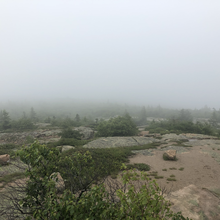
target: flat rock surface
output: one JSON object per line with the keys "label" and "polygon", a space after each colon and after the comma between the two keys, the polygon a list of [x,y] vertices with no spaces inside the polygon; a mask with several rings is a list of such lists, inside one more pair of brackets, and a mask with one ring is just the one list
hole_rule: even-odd
{"label": "flat rock surface", "polygon": [[217,139],[217,137],[207,135],[199,134],[185,133],[177,135],[178,134],[171,133],[169,134],[162,135],[162,139],[165,140],[178,140],[176,141],[183,139],[181,140],[188,139]]}
{"label": "flat rock surface", "polygon": [[55,129],[51,130],[47,129],[37,129],[39,130],[25,132],[21,132],[5,133],[0,133],[0,145],[3,144],[7,143],[22,144],[26,144],[27,140],[31,138],[32,139],[37,139],[40,143],[44,144],[45,143],[56,141],[60,139],[60,135],[61,129]]}
{"label": "flat rock surface", "polygon": [[174,212],[178,212],[181,211],[183,215],[183,216],[188,217],[194,220],[200,220],[205,219],[212,220],[216,220],[220,219],[220,200],[213,194],[212,189],[210,189],[200,188],[194,185],[190,185],[172,193],[166,198],[174,204],[171,208]]}
{"label": "flat rock surface", "polygon": [[143,145],[155,142],[158,142],[158,140],[154,138],[150,137],[138,137],[134,136],[136,137],[112,137],[100,138],[96,140],[92,141],[82,147],[89,148],[104,148],[121,147],[125,147],[134,146]]}

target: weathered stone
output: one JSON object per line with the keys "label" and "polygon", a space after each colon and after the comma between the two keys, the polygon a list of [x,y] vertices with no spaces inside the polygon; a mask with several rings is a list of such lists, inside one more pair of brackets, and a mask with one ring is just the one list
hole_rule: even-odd
{"label": "weathered stone", "polygon": [[76,148],[73,146],[68,145],[64,145],[62,146],[57,146],[57,148],[61,148],[62,150],[61,151],[63,152],[68,150]]}
{"label": "weathered stone", "polygon": [[[55,172],[53,173],[52,173],[50,177],[52,177],[52,179],[55,183],[55,186],[58,191],[63,191],[65,188],[65,184],[63,179],[59,172]],[[55,176],[57,177],[54,177]]]}
{"label": "weathered stone", "polygon": [[89,148],[106,148],[121,147],[125,147],[141,145],[147,144],[155,142],[158,142],[158,140],[151,137],[138,137],[134,136],[136,137],[112,137],[100,138],[96,140],[92,141],[82,147]]}
{"label": "weathered stone", "polygon": [[145,138],[147,134],[148,136],[149,132],[150,131],[141,131],[139,134],[139,136],[144,136]]}
{"label": "weathered stone", "polygon": [[168,160],[176,160],[176,152],[178,151],[174,150],[168,150],[164,152],[163,157],[167,159]]}
{"label": "weathered stone", "polygon": [[[220,219],[219,204],[219,198],[209,189],[198,187],[194,185],[190,185],[174,192],[171,192],[165,199],[172,203],[171,210],[175,212],[176,213],[181,211],[183,215],[185,218],[187,217],[194,220],[199,220],[204,219],[215,220]],[[202,215],[200,214],[203,213]]]}
{"label": "weathered stone", "polygon": [[166,134],[162,136],[162,139],[165,140],[169,140],[178,141],[187,139],[186,136],[181,134],[179,135],[172,133],[168,134]]}
{"label": "weathered stone", "polygon": [[10,162],[10,155],[8,154],[3,154],[5,155],[0,155],[0,164],[4,165]]}
{"label": "weathered stone", "polygon": [[86,140],[90,139],[94,137],[94,132],[91,128],[87,127],[80,126],[80,127],[74,129],[80,132],[80,134],[84,135],[83,136],[82,139]]}

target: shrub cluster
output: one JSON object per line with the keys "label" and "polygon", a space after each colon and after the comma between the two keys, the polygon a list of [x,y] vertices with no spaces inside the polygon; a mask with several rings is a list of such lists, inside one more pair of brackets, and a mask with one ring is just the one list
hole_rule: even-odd
{"label": "shrub cluster", "polygon": [[136,125],[132,119],[127,113],[124,117],[118,116],[117,118],[113,118],[108,121],[101,121],[97,127],[97,131],[96,135],[100,137],[117,136],[132,136],[137,134],[138,132]]}
{"label": "shrub cluster", "polygon": [[179,121],[171,120],[167,121],[155,122],[156,121],[151,122],[149,126],[144,129],[147,130],[151,133],[159,133],[163,134],[170,133],[193,133],[209,135],[215,135],[215,131],[213,127],[208,123],[203,123],[199,122],[195,123],[188,121]]}
{"label": "shrub cluster", "polygon": [[[21,187],[14,188],[14,193],[10,194],[11,198],[10,203],[6,203],[6,200],[0,200],[0,215],[10,215],[11,218],[22,219],[22,215],[27,219],[40,219],[51,220],[86,219],[91,220],[95,219],[99,220],[104,219],[150,219],[165,220],[171,219],[175,220],[186,219],[179,213],[175,213],[170,210],[171,204],[165,200],[160,189],[155,180],[151,181],[148,178],[146,172],[142,172],[138,175],[135,171],[127,170],[123,164],[123,173],[121,183],[106,186],[101,179],[96,176],[97,171],[95,161],[90,152],[81,153],[76,151],[73,156],[74,160],[67,156],[63,158],[58,150],[48,148],[35,142],[29,147],[24,148],[17,153],[20,158],[28,167],[25,173],[28,181]],[[57,194],[56,184],[58,181],[58,173],[60,170],[66,184],[63,192]],[[66,169],[59,170],[59,166]],[[18,197],[14,196],[17,191]],[[139,187],[134,182],[138,183]]]}

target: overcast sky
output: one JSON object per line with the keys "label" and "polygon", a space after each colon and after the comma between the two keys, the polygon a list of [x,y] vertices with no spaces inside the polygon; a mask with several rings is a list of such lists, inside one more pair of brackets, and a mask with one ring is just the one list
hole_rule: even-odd
{"label": "overcast sky", "polygon": [[206,105],[210,107],[220,108],[220,0],[207,1],[197,0],[131,0],[58,0],[0,0],[0,101],[14,100],[70,98],[86,100],[113,101],[131,104],[168,106],[188,108],[200,108]]}

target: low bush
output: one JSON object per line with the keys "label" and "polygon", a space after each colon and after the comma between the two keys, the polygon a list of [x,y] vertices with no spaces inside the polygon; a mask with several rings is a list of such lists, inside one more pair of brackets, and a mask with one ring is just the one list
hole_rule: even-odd
{"label": "low bush", "polygon": [[140,163],[137,163],[133,164],[129,164],[127,165],[127,169],[131,169],[135,168],[140,171],[149,171],[150,170],[150,166],[148,164]]}
{"label": "low bush", "polygon": [[[20,217],[22,216],[26,219],[49,219],[53,220],[60,219],[66,220],[71,219],[95,219],[99,220],[104,219],[155,219],[160,220],[164,219],[181,220],[186,220],[180,213],[175,213],[170,210],[171,203],[164,199],[162,192],[155,180],[151,181],[148,178],[146,172],[137,173],[136,171],[127,170],[125,165],[122,166],[123,172],[121,177],[123,184],[116,187],[109,185],[107,188],[99,178],[95,175],[97,171],[95,161],[89,152],[84,153],[76,152],[72,155],[73,159],[67,156],[63,158],[59,151],[55,149],[50,149],[35,142],[31,146],[18,151],[21,161],[28,165],[25,174],[28,179],[23,188],[14,188],[15,192],[21,192],[15,190],[23,190],[19,197],[7,197],[11,203],[6,203],[2,199],[0,202],[0,212],[1,216],[9,214],[11,218]],[[57,182],[56,174],[50,175],[55,172],[60,171],[57,166],[61,163],[65,168],[63,178],[67,178],[71,187],[65,188],[62,194],[57,194],[55,179]],[[134,184],[135,181],[140,184]]]}
{"label": "low bush", "polygon": [[109,121],[101,121],[97,127],[97,131],[96,136],[100,137],[117,136],[132,136],[137,134],[138,132],[136,125],[132,119],[127,113],[124,117],[118,116],[120,117],[110,119]]}
{"label": "low bush", "polygon": [[167,181],[176,181],[176,179],[174,178],[167,178]]}
{"label": "low bush", "polygon": [[16,121],[12,121],[11,125],[11,129],[14,130],[22,131],[35,129],[36,127],[30,119],[24,118],[22,118]]}
{"label": "low bush", "polygon": [[194,123],[190,121],[183,121],[167,120],[169,121],[154,122],[156,121],[151,122],[149,126],[144,129],[147,130],[151,133],[158,133],[162,134],[173,133],[181,134],[179,133],[195,133],[209,135],[217,135],[216,129],[208,123],[202,123],[200,122]]}
{"label": "low bush", "polygon": [[10,154],[8,155],[14,154],[14,150],[18,148],[19,148],[19,146],[14,144],[2,144],[4,145],[0,145],[0,155],[5,154]]}
{"label": "low bush", "polygon": [[79,140],[81,140],[82,135],[81,135],[79,131],[71,129],[72,128],[66,128],[64,129],[63,129],[60,135],[61,135],[61,138],[73,138]]}
{"label": "low bush", "polygon": [[177,168],[173,167],[168,169],[172,170],[177,170]]}
{"label": "low bush", "polygon": [[61,138],[59,141],[55,142],[48,143],[47,146],[50,148],[58,146],[67,145],[78,147],[80,147],[86,144],[92,140],[80,140],[73,138]]}

